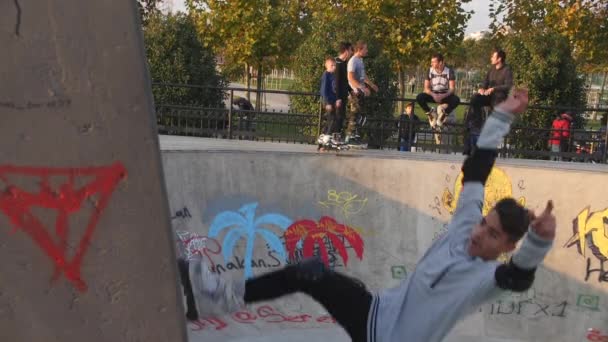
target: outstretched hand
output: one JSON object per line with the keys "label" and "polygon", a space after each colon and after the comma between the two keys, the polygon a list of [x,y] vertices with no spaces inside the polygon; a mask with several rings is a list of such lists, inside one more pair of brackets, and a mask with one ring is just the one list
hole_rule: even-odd
{"label": "outstretched hand", "polygon": [[529,213],[531,221],[530,225],[536,234],[538,234],[542,238],[548,240],[554,240],[556,232],[556,221],[555,217],[552,213],[553,207],[553,202],[549,200],[546,207],[542,213],[537,217],[530,209]]}
{"label": "outstretched hand", "polygon": [[528,96],[528,89],[516,89],[512,93],[506,100],[495,106],[495,110],[508,113],[515,114],[513,115],[519,114],[525,111],[527,107],[529,99]]}

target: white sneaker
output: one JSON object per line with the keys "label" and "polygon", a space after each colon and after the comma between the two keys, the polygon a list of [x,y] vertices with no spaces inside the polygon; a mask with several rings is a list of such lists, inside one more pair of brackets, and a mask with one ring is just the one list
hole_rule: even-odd
{"label": "white sneaker", "polygon": [[446,109],[445,105],[442,104],[437,107],[437,118],[436,122],[437,126],[441,127],[443,124],[447,116],[446,113],[445,109]]}
{"label": "white sneaker", "polygon": [[234,282],[225,280],[217,274],[212,272],[207,262],[199,256],[190,260],[189,267],[189,273],[193,291],[199,314],[204,315],[224,314],[238,311],[244,307],[244,293],[245,287],[243,282]]}
{"label": "white sneaker", "polygon": [[325,134],[321,134],[317,140],[318,144],[323,145],[328,145],[331,140],[332,136],[330,135]]}

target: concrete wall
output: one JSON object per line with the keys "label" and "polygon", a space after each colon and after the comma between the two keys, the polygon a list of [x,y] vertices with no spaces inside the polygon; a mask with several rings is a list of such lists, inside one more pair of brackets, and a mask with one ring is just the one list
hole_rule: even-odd
{"label": "concrete wall", "polygon": [[[296,152],[257,152],[240,144],[248,151],[164,151],[163,158],[174,228],[181,234],[186,248],[192,253],[202,253],[226,277],[245,278],[247,259],[252,260],[251,274],[260,274],[285,265],[282,254],[290,254],[291,248],[284,243],[286,234],[298,234],[298,225],[312,224],[322,228],[332,226],[333,221],[349,226],[350,233],[338,234],[347,252],[347,261],[336,246],[326,238],[321,243],[328,251],[328,262],[336,269],[361,278],[372,289],[394,286],[415,267],[418,259],[450,220],[458,192],[460,160],[431,161],[422,159],[348,154],[344,157]],[[533,289],[523,294],[506,293],[501,299],[486,304],[454,330],[447,341],[584,341],[593,327],[608,335],[608,277],[598,269],[608,270],[608,200],[606,196],[607,171],[562,170],[533,163],[526,166],[499,163],[491,175],[487,188],[487,208],[503,196],[512,196],[540,212],[549,198],[554,200],[559,232],[553,249],[538,273]],[[188,323],[190,341],[215,341],[273,335],[284,329],[321,329],[334,326],[322,308],[301,296],[294,296],[279,301],[257,305],[237,314]],[[259,229],[267,229],[268,234],[249,237],[244,233],[231,247],[229,233],[252,224]],[[304,249],[295,246],[295,256],[301,256]],[[590,233],[586,239],[579,239],[581,231]],[[248,242],[255,246],[250,254],[247,250]]]}
{"label": "concrete wall", "polygon": [[0,172],[0,341],[54,342],[87,341],[184,341],[186,337],[181,300],[178,296],[167,205],[156,132],[153,121],[153,107],[135,1],[13,0],[0,2]]}

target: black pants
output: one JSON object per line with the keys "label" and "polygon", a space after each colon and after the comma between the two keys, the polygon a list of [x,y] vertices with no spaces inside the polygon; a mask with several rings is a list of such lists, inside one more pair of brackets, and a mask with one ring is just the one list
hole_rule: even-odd
{"label": "black pants", "polygon": [[342,103],[340,107],[336,109],[335,114],[336,112],[336,120],[335,129],[336,131],[331,133],[342,133],[344,129],[344,123],[346,115],[346,112],[348,104],[348,98],[342,98],[344,99],[340,99]]}
{"label": "black pants", "polygon": [[492,96],[488,95],[474,94],[476,95],[473,95],[470,101],[471,110],[475,112],[474,113],[475,117],[481,118],[482,116],[482,112],[481,114],[482,107],[488,106],[492,106],[494,103]]}
{"label": "black pants", "polygon": [[347,331],[353,342],[367,342],[367,322],[372,300],[372,295],[360,281],[325,268],[321,261],[313,259],[299,264],[288,266],[280,270],[268,273],[248,280],[245,287],[245,302],[250,303],[275,299],[280,297],[298,292],[306,293],[322,305],[337,322]]}
{"label": "black pants", "polygon": [[332,110],[328,110],[326,106],[330,105],[326,103],[324,105],[326,120],[326,124],[322,134],[326,134],[330,135],[337,132],[337,128],[336,127],[338,122],[337,121],[336,115],[337,111],[334,103],[332,106]]}
{"label": "black pants", "polygon": [[193,321],[198,319],[198,314],[189,275],[189,262],[183,259],[177,259],[178,269],[180,277],[180,282],[181,282],[186,299],[187,310],[186,315],[187,319]]}
{"label": "black pants", "polygon": [[[417,94],[416,101],[427,114],[431,110],[427,103],[436,103],[432,96],[428,94],[424,93]],[[446,113],[451,113],[460,103],[460,98],[453,94],[443,99],[440,103],[441,104],[447,103],[448,105],[446,109]]]}

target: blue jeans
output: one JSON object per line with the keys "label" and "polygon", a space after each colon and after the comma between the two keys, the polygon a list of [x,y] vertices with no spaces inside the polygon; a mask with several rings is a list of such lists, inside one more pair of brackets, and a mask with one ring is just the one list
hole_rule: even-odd
{"label": "blue jeans", "polygon": [[408,140],[404,138],[401,138],[400,140],[399,147],[399,151],[408,152],[410,151],[410,144]]}

